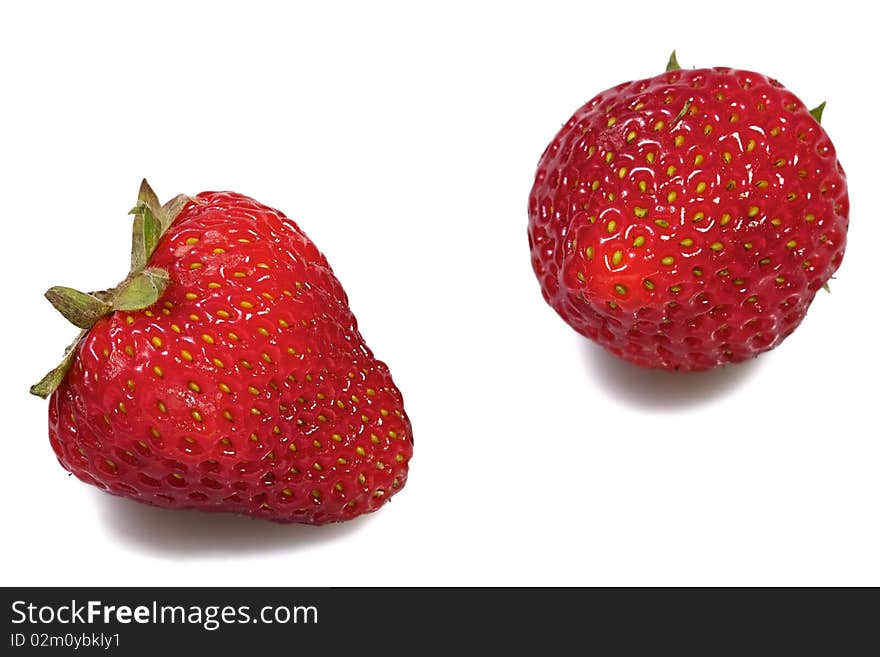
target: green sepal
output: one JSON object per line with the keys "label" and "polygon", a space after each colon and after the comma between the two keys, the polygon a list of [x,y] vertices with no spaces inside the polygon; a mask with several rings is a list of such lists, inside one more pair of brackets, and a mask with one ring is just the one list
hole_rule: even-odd
{"label": "green sepal", "polygon": [[159,241],[162,232],[160,224],[151,210],[145,206],[137,206],[136,210],[132,233],[131,270],[136,271],[144,268]]}
{"label": "green sepal", "polygon": [[155,214],[157,214],[158,210],[161,206],[158,197],[145,178],[143,179],[140,186],[138,196],[138,204],[144,206]]}
{"label": "green sepal", "polygon": [[132,233],[131,272],[142,270],[149,260],[161,237],[187,203],[196,200],[189,196],[181,194],[162,205],[147,181],[143,179],[138,196],[138,203],[129,213],[135,215]]}
{"label": "green sepal", "polygon": [[62,315],[77,327],[84,329],[90,329],[97,320],[111,312],[112,308],[111,304],[96,297],[65,286],[57,286],[50,288],[44,295]]}
{"label": "green sepal", "polygon": [[166,231],[171,224],[186,204],[190,202],[201,202],[185,194],[181,194],[168,201],[160,207],[158,217],[162,234]]}
{"label": "green sepal", "polygon": [[823,101],[821,104],[811,110],[810,109],[810,113],[817,122],[821,124],[821,120],[824,109],[826,105],[826,101]]}
{"label": "green sepal", "polygon": [[161,236],[161,227],[158,220],[148,208],[144,213],[144,248],[146,255],[144,266],[155,249]]}
{"label": "green sepal", "polygon": [[63,358],[59,365],[46,374],[40,381],[30,387],[29,392],[34,395],[45,399],[55,391],[64,379],[72,364],[78,343],[86,334],[88,330],[83,330],[72,344],[67,347]]}
{"label": "green sepal", "polygon": [[131,266],[132,270],[143,267],[146,261],[145,250],[144,221],[144,215],[139,206],[137,206],[131,211],[135,216],[132,227],[131,256]]}
{"label": "green sepal", "polygon": [[676,54],[676,50],[673,50],[668,61],[665,71],[668,72],[678,70],[681,68],[677,60]]}
{"label": "green sepal", "polygon": [[150,268],[143,271],[122,284],[113,295],[112,307],[116,310],[138,310],[148,308],[158,301],[167,286],[169,279],[168,273],[164,270],[156,268]]}
{"label": "green sepal", "polygon": [[129,212],[135,215],[132,232],[131,271],[135,272],[144,268],[158,243],[164,229],[160,218],[162,207],[155,193],[145,178],[141,184],[138,195],[138,204]]}

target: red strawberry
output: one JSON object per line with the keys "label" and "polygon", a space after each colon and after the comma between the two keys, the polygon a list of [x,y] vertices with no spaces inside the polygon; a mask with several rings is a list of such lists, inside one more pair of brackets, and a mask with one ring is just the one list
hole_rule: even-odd
{"label": "red strawberry", "polygon": [[193,199],[178,197],[163,207],[145,182],[135,212],[132,274],[114,290],[86,295],[67,288],[54,288],[46,294],[67,317],[84,329],[61,365],[31,390],[37,395],[50,395],[49,440],[62,465],[82,480],[111,493],[158,506],[247,514],[281,522],[325,523],[344,520],[378,509],[405,485],[412,448],[411,426],[386,364],[376,360],[362,338],[344,292],[323,255],[293,221],[247,197],[231,192],[204,192]]}
{"label": "red strawberry", "polygon": [[673,54],[668,72],[652,78],[624,83],[603,92],[584,105],[564,125],[541,157],[529,202],[529,240],[533,265],[546,300],[572,327],[622,358],[644,366],[685,370],[701,370],[743,360],[775,347],[799,325],[816,293],[839,267],[844,253],[849,207],[845,177],[833,146],[819,122],[822,106],[812,112],[780,83],[761,74],[727,68],[679,70]]}

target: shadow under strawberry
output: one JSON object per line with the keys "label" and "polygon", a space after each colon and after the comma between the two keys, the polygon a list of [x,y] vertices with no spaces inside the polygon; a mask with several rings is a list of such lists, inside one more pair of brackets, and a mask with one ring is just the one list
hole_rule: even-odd
{"label": "shadow under strawberry", "polygon": [[684,376],[674,371],[640,367],[619,358],[592,342],[580,339],[582,353],[591,377],[597,376],[603,381],[603,386],[614,397],[637,408],[658,411],[679,412],[682,408],[709,403],[730,393],[756,375],[771,356],[765,353],[762,357],[733,365],[728,365],[701,372],[692,372]]}
{"label": "shadow under strawberry", "polygon": [[318,526],[303,524],[264,523],[253,517],[223,513],[206,513],[196,510],[181,510],[171,514],[161,508],[142,504],[119,497],[95,494],[96,504],[104,517],[104,526],[126,543],[143,553],[164,554],[172,558],[203,558],[237,556],[252,553],[265,553],[279,551],[294,551],[311,546],[343,539],[360,530],[372,517],[357,518],[344,523],[334,523]]}

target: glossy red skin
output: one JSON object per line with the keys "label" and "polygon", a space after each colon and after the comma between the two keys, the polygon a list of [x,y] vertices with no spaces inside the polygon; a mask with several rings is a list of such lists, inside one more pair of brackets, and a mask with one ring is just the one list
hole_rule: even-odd
{"label": "glossy red skin", "polygon": [[171,282],[158,303],[145,311],[117,312],[99,321],[79,343],[71,371],[50,399],[50,442],[62,465],[79,478],[111,493],[166,508],[192,508],[252,515],[280,522],[325,523],[344,520],[378,509],[405,485],[412,451],[411,426],[386,364],[375,359],[360,334],[343,290],[323,255],[293,221],[245,196],[224,192],[199,194],[199,202],[187,205],[160,241],[149,264],[168,270]]}
{"label": "glossy red skin", "polygon": [[757,73],[723,68],[672,71],[649,79],[625,83],[601,93],[580,108],[562,128],[541,157],[529,201],[529,241],[533,266],[546,301],[576,330],[620,357],[642,366],[681,370],[705,370],[725,363],[745,360],[777,346],[800,324],[815,294],[839,267],[844,253],[849,207],[845,177],[829,137],[800,100],[774,80]]}

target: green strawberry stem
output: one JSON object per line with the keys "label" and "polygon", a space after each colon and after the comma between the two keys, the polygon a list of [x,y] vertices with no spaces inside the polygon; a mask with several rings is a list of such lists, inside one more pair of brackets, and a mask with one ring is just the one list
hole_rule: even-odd
{"label": "green strawberry stem", "polygon": [[668,61],[666,68],[666,72],[677,70],[681,68],[677,60],[676,54],[676,50],[673,50]]}
{"label": "green strawberry stem", "polygon": [[193,199],[185,195],[179,195],[162,206],[148,182],[143,179],[138,196],[138,202],[129,213],[134,215],[131,254],[131,270],[124,280],[113,289],[85,294],[71,287],[53,286],[44,295],[62,315],[81,330],[76,340],[67,347],[62,362],[29,389],[32,394],[46,398],[57,388],[64,379],[72,363],[75,347],[97,321],[117,310],[138,310],[150,307],[160,299],[169,281],[168,271],[146,266],[160,239],[186,204]]}

